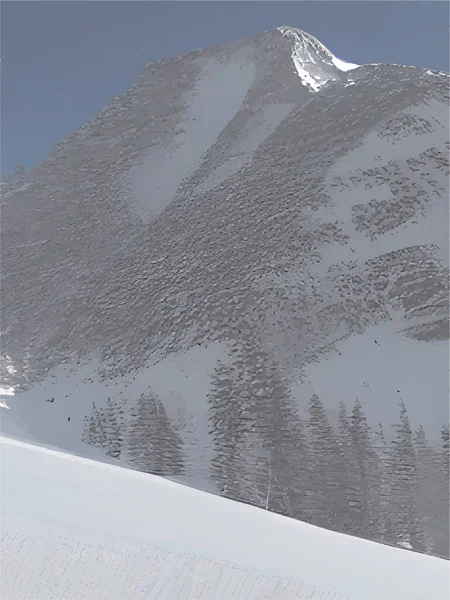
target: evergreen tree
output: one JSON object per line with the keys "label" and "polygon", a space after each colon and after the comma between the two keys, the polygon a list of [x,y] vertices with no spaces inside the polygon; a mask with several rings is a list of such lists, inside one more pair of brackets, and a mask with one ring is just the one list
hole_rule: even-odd
{"label": "evergreen tree", "polygon": [[226,497],[263,507],[267,493],[268,469],[268,453],[263,447],[255,431],[255,420],[254,397],[248,389],[248,383],[240,377],[242,363],[237,359],[232,365],[218,364],[212,376],[212,391],[210,395],[209,421],[212,428],[214,455],[211,467],[211,475],[220,493]]}
{"label": "evergreen tree", "polygon": [[84,418],[84,429],[81,440],[90,445],[103,449],[107,441],[107,437],[103,425],[103,420],[102,411],[98,409],[93,402],[93,407],[90,415]]}
{"label": "evergreen tree", "polygon": [[437,484],[435,485],[436,501],[434,512],[437,522],[437,534],[434,538],[434,553],[440,556],[448,558],[450,553],[449,542],[449,440],[449,427],[447,424],[442,427],[440,438],[441,444],[437,454],[434,471],[436,475]]}
{"label": "evergreen tree", "polygon": [[391,444],[392,454],[394,493],[393,501],[395,502],[397,519],[396,520],[396,529],[397,543],[404,547],[424,552],[427,546],[424,534],[420,522],[418,507],[418,498],[419,494],[418,487],[416,461],[413,440],[413,436],[408,417],[406,407],[401,400],[399,421],[394,426],[394,437]]}
{"label": "evergreen tree", "polygon": [[376,529],[376,517],[375,513],[378,502],[377,494],[378,490],[375,484],[377,477],[376,469],[377,465],[375,458],[370,429],[360,401],[356,399],[352,411],[351,417],[350,432],[356,459],[357,479],[357,492],[354,499],[355,505],[353,513],[361,533],[364,536],[373,537]]}
{"label": "evergreen tree", "polygon": [[359,531],[352,516],[355,505],[355,499],[356,485],[355,481],[357,468],[354,449],[351,432],[350,422],[344,401],[341,399],[339,403],[338,414],[338,422],[337,435],[338,449],[342,464],[342,477],[338,488],[341,496],[339,503],[342,507],[341,521],[339,530],[346,533],[357,535]]}
{"label": "evergreen tree", "polygon": [[318,396],[314,394],[311,398],[308,410],[309,414],[308,423],[309,437],[311,452],[311,484],[315,500],[314,523],[323,526],[338,530],[342,519],[341,515],[345,509],[341,503],[342,499],[341,495],[340,484],[342,477],[343,466],[339,452],[339,448],[335,433],[327,418],[325,410]]}
{"label": "evergreen tree", "polygon": [[124,415],[123,405],[121,401],[112,401],[110,397],[107,400],[106,406],[102,412],[103,418],[103,427],[106,437],[105,446],[107,455],[117,459],[120,457],[123,441]]}
{"label": "evergreen tree", "polygon": [[266,440],[266,444],[270,450],[274,492],[271,505],[273,510],[281,514],[297,518],[307,522],[311,521],[314,511],[314,498],[311,492],[311,471],[310,454],[302,422],[299,416],[289,404],[288,398],[280,395],[277,401],[272,402],[273,423],[277,428],[277,439]]}
{"label": "evergreen tree", "polygon": [[269,454],[270,473],[272,482],[270,509],[280,514],[299,518],[306,521],[310,520],[312,507],[311,498],[307,492],[310,487],[310,464],[307,444],[302,422],[300,418],[284,382],[279,378],[276,366],[271,365],[266,353],[260,352],[260,362],[263,366],[262,379],[267,381],[270,377],[270,386],[264,385],[260,396],[257,423],[260,438],[264,447]]}
{"label": "evergreen tree", "polygon": [[393,473],[396,471],[392,461],[392,455],[390,447],[386,439],[381,422],[378,428],[375,432],[374,439],[374,445],[379,467],[378,471],[379,475],[378,480],[378,506],[376,523],[375,538],[376,539],[389,544],[397,544],[397,539],[395,525],[395,502],[393,502]]}
{"label": "evergreen tree", "polygon": [[414,432],[414,445],[416,460],[416,468],[418,487],[418,511],[420,519],[420,524],[424,531],[427,545],[426,551],[429,552],[433,551],[433,543],[442,546],[442,533],[446,530],[439,516],[440,510],[438,470],[439,454],[429,445],[424,428],[421,424],[418,429]]}
{"label": "evergreen tree", "polygon": [[181,475],[184,470],[184,464],[181,439],[172,427],[162,404],[158,397],[151,392],[146,395],[142,394],[138,401],[136,409],[132,413],[134,417],[130,427],[129,434],[128,454],[130,463],[140,470],[162,476]]}
{"label": "evergreen tree", "polygon": [[91,414],[84,419],[85,426],[82,436],[84,442],[104,450],[105,454],[113,458],[119,459],[121,453],[123,438],[123,428],[124,424],[123,419],[124,412],[121,403],[120,405],[108,398],[105,408],[98,409],[93,402],[93,408]]}
{"label": "evergreen tree", "polygon": [[214,444],[214,456],[211,468],[212,476],[220,492],[228,497],[255,505],[278,513],[307,519],[308,487],[304,477],[310,467],[305,456],[305,440],[300,420],[285,385],[278,376],[277,369],[265,351],[259,349],[256,340],[251,348],[246,349],[245,356],[235,358],[232,364],[218,366],[212,379],[213,389],[210,399],[210,419]]}
{"label": "evergreen tree", "polygon": [[450,445],[449,438],[450,434],[449,429],[449,424],[444,424],[441,429],[442,451],[444,470],[448,481],[449,475],[449,455]]}

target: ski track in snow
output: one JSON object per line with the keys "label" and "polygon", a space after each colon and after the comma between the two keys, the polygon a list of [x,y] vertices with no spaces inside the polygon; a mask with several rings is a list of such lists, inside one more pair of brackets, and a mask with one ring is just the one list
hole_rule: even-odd
{"label": "ski track in snow", "polygon": [[106,600],[144,598],[148,600],[181,600],[185,599],[218,600],[319,600],[325,597],[329,600],[345,600],[345,596],[279,577],[269,577],[237,564],[165,550],[154,546],[120,541],[101,540],[62,532],[59,528],[37,527],[32,531],[10,524],[9,530],[3,531],[2,540],[3,578],[2,593],[11,600],[36,600],[56,598]]}
{"label": "ski track in snow", "polygon": [[326,600],[393,600],[440,600],[448,597],[448,562],[441,559],[408,552],[325,530],[173,483],[158,477],[128,470],[0,437],[2,472],[1,502],[2,516],[1,597],[10,600],[113,600],[117,598],[159,600]]}

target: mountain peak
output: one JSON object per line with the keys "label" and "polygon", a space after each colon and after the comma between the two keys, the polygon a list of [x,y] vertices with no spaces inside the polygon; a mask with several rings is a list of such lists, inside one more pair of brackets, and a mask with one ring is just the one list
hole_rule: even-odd
{"label": "mountain peak", "polygon": [[[227,497],[328,527],[370,537],[381,531],[360,523],[389,523],[389,510],[362,511],[356,523],[332,518],[333,514],[351,515],[347,494],[334,494],[351,462],[342,463],[330,479],[330,446],[320,447],[320,430],[305,429],[304,443],[298,439],[311,408],[326,412],[331,435],[338,424],[339,400],[359,399],[371,427],[388,429],[396,421],[399,398],[404,398],[411,422],[425,426],[429,440],[439,437],[439,424],[448,422],[448,227],[448,80],[425,70],[385,65],[344,72],[334,55],[311,35],[292,28],[278,29],[150,64],[134,86],[66,140],[35,170],[2,188],[2,343],[0,361],[1,432],[15,437],[164,475]],[[423,539],[434,553],[448,555],[448,499],[439,490],[429,497],[438,520],[410,519],[391,529],[383,540],[399,546],[424,551]],[[372,450],[385,486],[384,501],[394,508],[404,501],[386,464],[382,440]],[[425,467],[410,483],[421,487],[428,480]],[[417,516],[427,508],[417,500]]]}
{"label": "mountain peak", "polygon": [[338,79],[338,71],[345,72],[359,67],[360,65],[346,62],[338,58],[321,43],[320,41],[310,34],[302,30],[286,26],[281,26],[276,29],[291,43],[291,55],[294,66],[304,85],[310,87],[313,91],[317,91],[326,83],[331,80]]}

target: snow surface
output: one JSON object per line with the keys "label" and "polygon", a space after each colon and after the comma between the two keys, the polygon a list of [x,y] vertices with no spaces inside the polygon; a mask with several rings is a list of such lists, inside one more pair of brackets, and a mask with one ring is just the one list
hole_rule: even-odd
{"label": "snow surface", "polygon": [[361,66],[353,63],[349,63],[342,60],[333,55],[332,57],[332,61],[335,66],[340,70],[344,72],[346,72],[357,68]]}
{"label": "snow surface", "polygon": [[393,548],[335,533],[202,492],[153,476],[27,444],[7,438],[0,438],[2,478],[1,499],[2,521],[2,564],[1,597],[10,600],[71,598],[96,600],[122,598],[232,600],[294,599],[417,600],[445,600],[449,592],[449,563],[444,560]]}
{"label": "snow surface", "polygon": [[331,52],[318,40],[313,36],[303,31],[290,27],[279,27],[278,31],[292,42],[292,59],[296,70],[304,86],[315,92],[320,91],[318,90],[330,80],[335,80],[339,78],[338,74],[334,71],[333,67],[342,72],[347,72],[361,66],[353,63],[348,63],[338,58]]}
{"label": "snow surface", "polygon": [[[285,37],[278,31],[150,65],[135,86],[58,146],[39,169],[26,177],[33,185],[15,193],[24,180],[10,184],[13,195],[3,204],[4,236],[3,352],[0,361],[3,392],[2,429],[6,434],[96,458],[104,452],[83,442],[84,418],[89,417],[93,402],[102,411],[108,399],[124,411],[122,459],[126,465],[133,411],[143,394],[153,394],[163,407],[171,427],[181,439],[185,474],[190,484],[219,493],[235,472],[242,483],[242,497],[254,503],[259,477],[252,469],[250,447],[263,444],[268,456],[284,441],[290,421],[316,391],[332,420],[340,397],[349,405],[358,397],[371,423],[391,432],[400,397],[405,401],[412,426],[423,425],[433,442],[448,417],[448,325],[448,275],[443,264],[448,258],[448,81],[422,70],[386,65],[342,73],[319,41],[299,31],[294,37]],[[307,72],[326,81],[338,80],[315,95],[299,78],[291,57],[296,39]],[[262,406],[240,437],[238,452],[229,444],[227,430],[257,402]],[[277,473],[289,496],[296,488],[296,473],[281,464]],[[222,405],[228,407],[225,424],[218,419]],[[328,524],[317,509],[316,524]],[[287,419],[279,409],[287,399]],[[312,456],[313,466],[320,464],[320,456]],[[302,515],[293,505],[291,515]]]}
{"label": "snow surface", "polygon": [[[253,82],[255,75],[255,66],[244,53],[235,53],[226,65],[214,60],[206,61],[198,61],[201,70],[194,89],[183,95],[183,101],[187,107],[185,117],[176,130],[176,138],[170,141],[160,137],[156,142],[153,140],[141,163],[132,167],[129,176],[132,190],[134,190],[134,203],[136,212],[146,223],[157,217],[170,203],[181,185],[200,165],[201,159],[216,141],[220,133],[239,110]],[[221,105],[221,110],[216,109]]]}

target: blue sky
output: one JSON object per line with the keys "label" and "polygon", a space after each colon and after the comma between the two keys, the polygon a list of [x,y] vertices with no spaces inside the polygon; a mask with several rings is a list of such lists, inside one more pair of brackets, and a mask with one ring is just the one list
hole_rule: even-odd
{"label": "blue sky", "polygon": [[110,99],[123,93],[132,85],[145,65],[157,59],[255,34],[283,25],[298,27],[314,35],[339,57],[361,64],[373,62],[391,62],[449,71],[449,9],[447,1],[376,1],[343,2],[339,1],[267,2],[224,2],[214,1],[192,2],[137,2],[124,0],[115,2],[13,1],[1,2],[2,107],[2,173],[9,173],[17,163],[29,170],[38,164],[56,144],[102,109]]}

